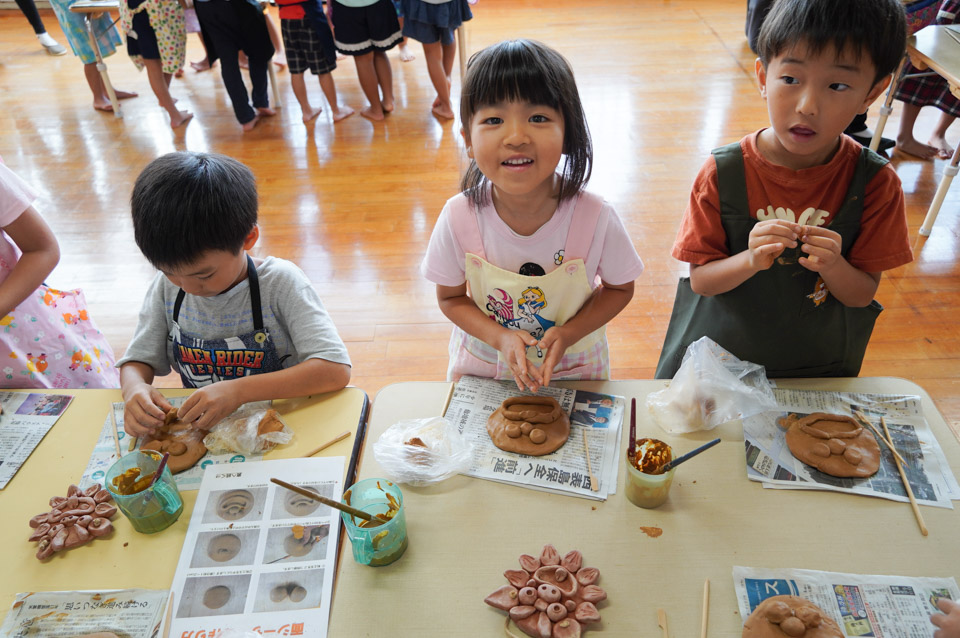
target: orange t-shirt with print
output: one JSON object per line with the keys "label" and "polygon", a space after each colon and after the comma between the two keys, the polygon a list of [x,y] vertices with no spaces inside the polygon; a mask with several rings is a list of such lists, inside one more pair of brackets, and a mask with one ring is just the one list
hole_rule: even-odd
{"label": "orange t-shirt with print", "polygon": [[[832,159],[826,164],[796,171],[770,162],[762,156],[757,146],[758,131],[741,139],[750,216],[759,220],[783,219],[805,225],[828,227],[843,203],[862,148],[860,144],[846,135],[841,135],[840,147]],[[909,263],[913,259],[906,222],[902,186],[894,169],[888,163],[866,184],[860,230],[846,258],[851,265],[866,272],[882,272]],[[681,261],[701,265],[729,256],[726,235],[721,222],[716,163],[712,154],[698,173],[671,255]],[[729,188],[743,188],[733,183]]]}

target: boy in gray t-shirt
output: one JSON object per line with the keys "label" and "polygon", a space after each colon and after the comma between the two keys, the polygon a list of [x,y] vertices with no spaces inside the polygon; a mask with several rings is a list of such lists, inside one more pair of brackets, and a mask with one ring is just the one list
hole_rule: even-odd
{"label": "boy in gray t-shirt", "polygon": [[118,361],[125,412],[125,431],[134,436],[143,436],[160,427],[170,404],[151,384],[155,376],[167,374],[171,368],[179,372],[184,386],[198,388],[178,411],[180,419],[207,430],[245,402],[303,396],[342,389],[350,380],[350,361],[345,347],[307,276],[293,263],[277,258],[254,259],[246,254],[258,240],[256,183],[252,172],[241,163],[224,155],[176,151],[150,162],[137,179],[131,200],[135,239],[144,256],[160,271],[149,288],[140,313],[137,330],[124,356]]}

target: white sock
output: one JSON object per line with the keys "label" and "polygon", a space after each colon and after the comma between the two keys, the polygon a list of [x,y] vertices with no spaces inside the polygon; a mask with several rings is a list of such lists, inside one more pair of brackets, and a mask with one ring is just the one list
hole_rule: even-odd
{"label": "white sock", "polygon": [[41,44],[46,47],[55,46],[58,44],[47,32],[36,35]]}

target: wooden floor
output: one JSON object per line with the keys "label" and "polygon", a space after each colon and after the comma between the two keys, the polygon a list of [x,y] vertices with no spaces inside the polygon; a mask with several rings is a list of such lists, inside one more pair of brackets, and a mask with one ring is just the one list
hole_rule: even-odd
{"label": "wooden floor", "polygon": [[[418,43],[410,43],[418,59],[404,64],[391,52],[398,104],[386,122],[374,124],[356,115],[334,126],[325,113],[305,127],[285,70],[277,74],[284,106],[278,115],[244,135],[234,118],[218,72],[194,73],[173,81],[172,93],[196,118],[183,130],[172,132],[146,81],[122,52],[107,60],[115,86],[140,92],[140,98],[124,102],[124,119],[94,111],[79,61],[71,55],[56,58],[45,55],[19,11],[0,12],[0,156],[42,193],[38,206],[58,235],[63,256],[49,283],[58,287],[83,286],[96,320],[120,355],[133,333],[142,296],[153,271],[133,244],[128,202],[133,180],[143,166],[160,154],[181,148],[231,154],[253,168],[260,185],[262,234],[254,254],[280,256],[297,262],[314,282],[347,343],[354,364],[353,383],[371,393],[394,381],[444,379],[449,325],[436,306],[433,286],[419,276],[418,265],[441,205],[454,194],[465,159],[457,122],[439,122],[429,112],[434,95]],[[567,56],[574,67],[595,142],[596,165],[590,186],[615,204],[647,266],[631,304],[609,327],[614,378],[650,378],[653,373],[672,305],[677,277],[687,269],[668,255],[694,176],[710,150],[766,124],[766,110],[755,85],[753,56],[744,42],[744,0],[637,2],[633,0],[481,0],[468,30],[471,51],[505,38],[530,37],[547,42]],[[907,377],[927,388],[954,429],[960,426],[960,264],[960,185],[947,198],[931,237],[916,247],[916,262],[885,275],[877,297],[886,308],[870,342],[862,375]],[[914,238],[944,164],[893,155],[906,192],[908,220]],[[343,60],[334,74],[342,101],[356,109],[364,105],[351,60]],[[937,116],[925,111],[918,125],[920,137],[928,134]],[[49,32],[64,42],[53,14],[43,13]],[[188,60],[203,57],[198,41],[190,35]],[[314,77],[307,82],[315,105],[323,99]],[[886,130],[897,130],[899,103]]]}

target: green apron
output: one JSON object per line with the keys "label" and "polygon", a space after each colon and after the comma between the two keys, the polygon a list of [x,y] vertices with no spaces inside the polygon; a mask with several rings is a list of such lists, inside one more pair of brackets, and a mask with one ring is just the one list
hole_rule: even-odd
{"label": "green apron", "polygon": [[[770,269],[759,272],[731,291],[710,297],[702,296],[692,291],[688,277],[680,278],[672,314],[655,376],[662,379],[674,377],[688,345],[706,335],[740,359],[764,365],[770,378],[846,376],[858,376],[869,337],[882,307],[875,299],[865,308],[847,307],[829,294],[818,274],[804,268],[797,261],[802,254],[799,246],[795,249],[787,248]],[[713,150],[716,162],[722,225],[726,233],[729,254],[734,255],[747,249],[750,231],[758,221],[749,215],[742,151],[739,142]],[[887,161],[864,147],[842,205],[828,226],[842,237],[841,254],[846,257],[859,232],[865,186]]]}

